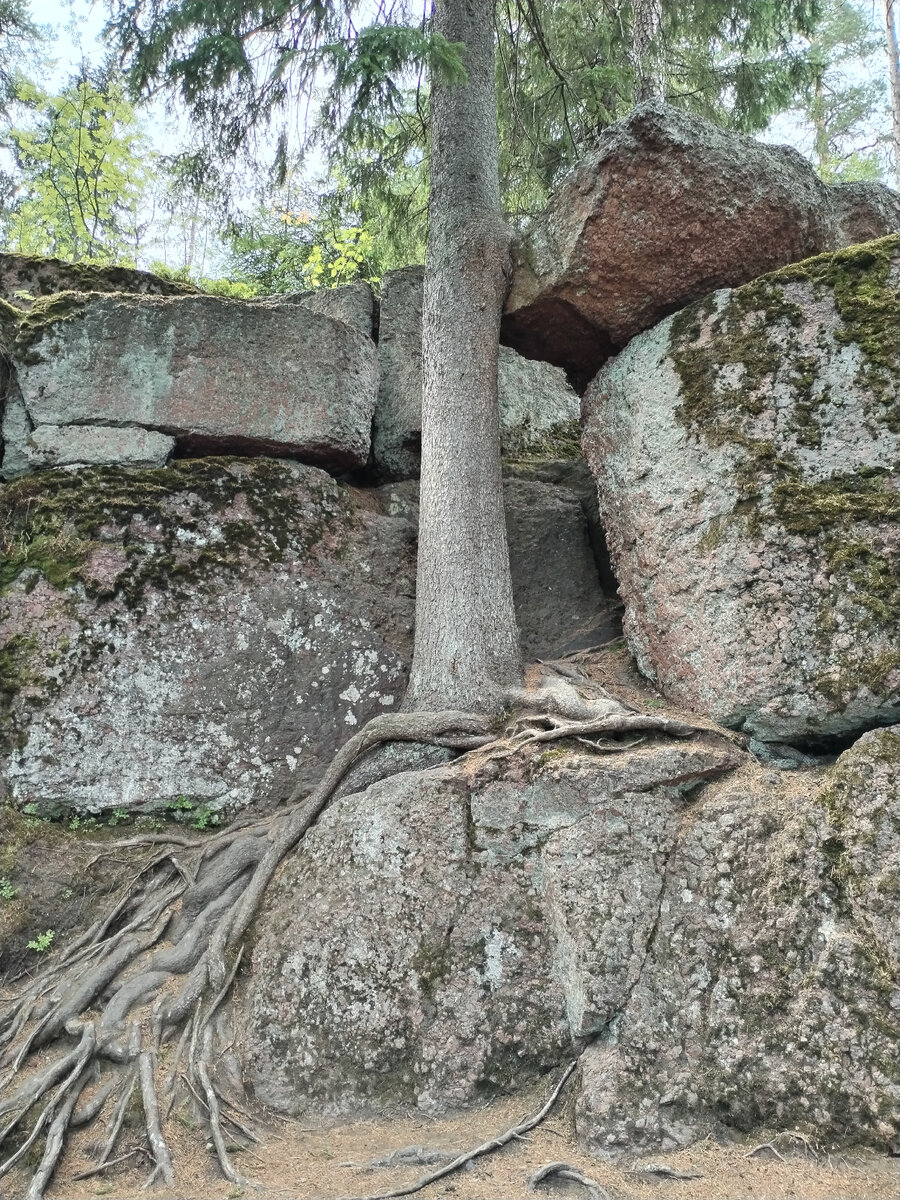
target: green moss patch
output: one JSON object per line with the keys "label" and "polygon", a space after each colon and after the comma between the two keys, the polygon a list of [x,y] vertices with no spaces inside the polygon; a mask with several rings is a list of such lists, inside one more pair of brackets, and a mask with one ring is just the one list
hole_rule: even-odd
{"label": "green moss patch", "polygon": [[841,323],[836,333],[837,343],[859,345],[863,359],[858,382],[873,399],[870,415],[893,431],[900,431],[900,402],[896,381],[900,372],[900,290],[890,282],[891,269],[900,254],[900,236],[893,236],[786,267],[729,292],[719,306],[713,294],[691,305],[672,319],[669,345],[670,355],[679,378],[682,399],[676,415],[688,429],[702,436],[711,446],[734,445],[744,450],[741,483],[749,491],[757,475],[792,471],[790,454],[779,460],[769,441],[749,434],[746,426],[763,413],[776,375],[787,363],[794,404],[789,429],[801,447],[820,444],[819,410],[830,398],[827,387],[819,383],[818,356],[800,350],[796,333],[803,321],[802,309],[785,295],[785,284],[805,282],[831,290]]}
{"label": "green moss patch", "polygon": [[513,453],[504,456],[507,462],[526,462],[571,460],[579,458],[582,454],[580,422],[573,420],[559,423],[531,441],[527,440],[527,436],[523,434],[523,445]]}
{"label": "green moss patch", "polygon": [[[282,561],[287,553],[305,556],[326,533],[347,519],[351,507],[347,491],[320,473],[298,476],[287,463],[271,459],[208,458],[177,461],[166,468],[139,470],[99,466],[75,472],[52,471],[29,476],[0,487],[0,525],[3,554],[0,563],[0,594],[30,568],[60,589],[78,582],[88,594],[103,599],[122,593],[131,606],[138,605],[145,589],[151,585],[162,590],[211,585],[221,571],[233,570],[249,560],[264,563]],[[123,551],[124,565],[113,583],[97,584],[84,569],[92,552],[105,544]],[[223,520],[214,519],[237,502],[237,512]]]}
{"label": "green moss patch", "polygon": [[[857,380],[865,407],[859,418],[875,441],[882,429],[900,433],[900,290],[893,281],[900,266],[900,235],[791,265],[731,291],[708,296],[677,315],[670,324],[669,353],[681,386],[676,419],[710,447],[733,447],[735,496],[731,511],[711,517],[698,545],[702,553],[715,553],[731,536],[736,521],[745,537],[778,540],[778,529],[806,540],[810,575],[825,578],[811,594],[813,628],[809,634],[827,667],[809,685],[838,709],[866,690],[883,698],[900,663],[900,649],[892,635],[900,626],[900,560],[884,530],[900,523],[900,461],[874,468],[863,467],[814,481],[805,478],[803,451],[822,446],[822,419],[834,398],[824,372],[835,346],[854,345],[860,349]],[[804,283],[813,296],[831,297],[838,319],[833,337],[821,332],[817,344],[808,344],[802,308],[786,289]]]}
{"label": "green moss patch", "polygon": [[900,521],[900,491],[890,485],[888,473],[884,470],[872,469],[834,476],[820,483],[806,483],[795,479],[781,480],[773,486],[771,499],[774,512],[781,523],[789,533],[812,535],[838,527],[849,528],[854,522],[869,522]]}
{"label": "green moss patch", "polygon": [[38,300],[27,313],[22,314],[15,339],[14,348],[18,361],[27,365],[42,360],[35,347],[49,330],[60,323],[83,317],[90,297],[70,290],[53,294]]}
{"label": "green moss patch", "polygon": [[859,345],[865,359],[859,382],[876,397],[881,411],[876,414],[893,432],[900,432],[900,401],[898,397],[897,378],[900,367],[900,288],[890,282],[891,269],[900,254],[900,234],[891,236],[829,254],[825,254],[783,268],[766,277],[776,283],[803,282],[808,281],[831,290],[843,325],[835,334],[839,343]]}

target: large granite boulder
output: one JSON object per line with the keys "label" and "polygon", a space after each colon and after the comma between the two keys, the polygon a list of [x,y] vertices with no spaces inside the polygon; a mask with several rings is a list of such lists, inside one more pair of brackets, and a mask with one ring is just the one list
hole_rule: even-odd
{"label": "large granite boulder", "polygon": [[878,184],[826,185],[818,179],[810,163],[792,148],[765,144],[720,128],[696,116],[654,102],[638,106],[629,117],[605,130],[593,151],[568,175],[522,245],[504,320],[504,340],[527,355],[560,364],[583,387],[610,354],[640,332],[716,287],[737,286],[773,269],[819,253],[900,231],[900,196]]}
{"label": "large granite boulder", "polygon": [[693,821],[686,822],[670,856],[659,919],[641,975],[616,1020],[614,1034],[587,1049],[575,1120],[581,1139],[596,1155],[675,1149],[725,1125],[746,1134],[759,1129],[805,1131],[820,1148],[865,1143],[896,1154],[900,1148],[900,948],[895,917],[900,894],[900,726],[864,735],[830,770],[806,775],[788,785],[772,774],[742,773],[705,798]]}
{"label": "large granite boulder", "polygon": [[[409,483],[369,490],[341,485],[319,469],[280,459],[177,459],[165,470],[92,469],[43,471],[0,486],[0,521],[6,553],[0,568],[0,791],[11,803],[44,811],[155,810],[182,803],[216,809],[274,802],[288,795],[295,783],[312,784],[348,733],[374,714],[400,706],[412,650],[417,520],[416,485]],[[544,657],[564,649],[573,631],[595,622],[604,602],[578,497],[563,485],[515,481],[506,496],[517,611],[526,652]]]}
{"label": "large granite boulder", "polygon": [[292,303],[260,305],[206,296],[154,297],[62,294],[35,306],[23,320],[10,353],[21,399],[32,427],[98,425],[141,427],[177,437],[183,449],[195,452],[248,452],[290,455],[338,469],[364,466],[368,460],[377,384],[376,349],[370,338],[347,324]]}
{"label": "large granite boulder", "polygon": [[602,1031],[637,981],[656,917],[664,870],[686,794],[701,782],[735,766],[741,755],[717,747],[672,745],[599,759],[587,754],[552,754],[498,771],[445,767],[400,775],[335,803],[311,831],[270,890],[260,917],[247,1005],[247,1070],[260,1100],[282,1111],[295,1112],[311,1104],[335,1112],[410,1103],[430,1111],[472,1103],[487,1093],[515,1089],[572,1055],[575,1044]]}
{"label": "large granite boulder", "polygon": [[639,666],[671,699],[764,739],[787,742],[849,734],[899,719],[900,709],[900,239],[893,237],[791,266],[736,290],[715,293],[638,337],[596,377],[585,398],[585,452],[596,476],[609,544],[626,607],[625,628]]}
{"label": "large granite boulder", "polygon": [[[378,355],[380,372],[379,392],[374,421],[373,448],[375,467],[384,478],[401,479],[418,477],[420,466],[421,422],[423,267],[413,266],[385,274],[380,310]],[[502,451],[506,458],[534,455],[552,457],[554,447],[567,453],[577,452],[578,398],[565,379],[564,372],[550,364],[524,358],[508,347],[501,346],[498,377]]]}
{"label": "large granite boulder", "polygon": [[900,727],[867,735],[832,767],[792,777],[761,771],[734,748],[713,740],[650,744],[604,759],[578,748],[400,775],[336,802],[307,836],[266,896],[244,999],[246,1072],[260,1099],[281,1111],[395,1111],[399,1104],[437,1111],[517,1089],[582,1052],[575,1110],[580,1141],[597,1155],[672,1150],[707,1136],[785,1129],[804,1131],[821,1147],[866,1143],[888,1150],[900,1136],[900,948],[895,925],[900,857]]}

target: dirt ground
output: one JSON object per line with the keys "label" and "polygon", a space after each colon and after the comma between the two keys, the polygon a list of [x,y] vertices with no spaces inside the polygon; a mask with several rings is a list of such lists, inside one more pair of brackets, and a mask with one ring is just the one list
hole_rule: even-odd
{"label": "dirt ground", "polygon": [[[73,1177],[91,1166],[84,1135],[76,1139],[47,1194],[47,1200],[84,1200],[95,1197],[128,1200],[149,1196],[162,1200],[234,1200],[242,1196],[263,1200],[332,1200],[339,1197],[371,1197],[409,1184],[437,1168],[433,1165],[377,1167],[371,1161],[413,1146],[454,1153],[474,1148],[509,1128],[540,1106],[542,1096],[495,1102],[461,1116],[432,1119],[419,1115],[335,1123],[311,1119],[255,1125],[263,1143],[235,1157],[236,1164],[250,1181],[243,1191],[220,1177],[214,1156],[187,1117],[167,1131],[177,1174],[177,1187],[140,1190],[150,1171],[143,1159],[133,1158],[106,1175],[78,1182]],[[706,1141],[682,1152],[612,1165],[586,1157],[574,1145],[571,1112],[564,1107],[527,1136],[416,1193],[424,1200],[535,1200],[538,1196],[591,1200],[588,1190],[575,1183],[542,1184],[537,1191],[529,1191],[528,1178],[548,1163],[565,1161],[596,1182],[611,1200],[896,1200],[900,1195],[900,1160],[872,1154],[824,1154],[781,1137],[772,1150],[759,1148],[759,1139],[725,1146]],[[26,1180],[21,1176],[4,1179],[0,1192],[8,1200],[24,1195]],[[649,1166],[661,1164],[694,1179],[681,1179],[646,1173]]]}

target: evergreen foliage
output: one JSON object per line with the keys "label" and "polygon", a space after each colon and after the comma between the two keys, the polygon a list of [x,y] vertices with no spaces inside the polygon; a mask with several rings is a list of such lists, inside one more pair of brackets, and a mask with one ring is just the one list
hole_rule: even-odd
{"label": "evergreen foliage", "polygon": [[[435,70],[450,78],[462,76],[459,48],[430,33],[428,12],[415,14],[401,3],[382,3],[374,14],[356,0],[117,0],[109,29],[121,50],[138,94],[163,86],[177,94],[220,157],[259,148],[264,129],[280,125],[274,155],[281,182],[285,177],[291,143],[318,136],[341,168],[335,196],[343,204],[351,192],[359,206],[372,206],[397,235],[423,214],[427,177],[428,80]],[[631,0],[499,0],[495,11],[502,183],[508,211],[522,215],[541,205],[556,180],[606,125],[626,114],[635,99],[635,81],[630,44]],[[813,78],[812,64],[794,35],[814,29],[819,0],[672,0],[664,5],[661,57],[669,101],[746,131],[763,128],[772,114],[790,105]],[[317,87],[319,107],[309,107]]]}
{"label": "evergreen foliage", "polygon": [[873,26],[870,9],[850,0],[826,0],[822,19],[810,41],[810,56],[815,72],[814,83],[799,111],[814,130],[814,157],[818,171],[825,179],[879,179],[882,173],[879,150],[882,138],[873,128],[873,119],[885,112],[886,88],[881,75],[870,70],[875,56],[881,69],[883,53],[882,38]]}

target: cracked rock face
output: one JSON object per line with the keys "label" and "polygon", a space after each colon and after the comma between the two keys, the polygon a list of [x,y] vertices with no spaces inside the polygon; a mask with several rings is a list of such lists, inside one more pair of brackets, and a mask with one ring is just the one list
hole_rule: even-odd
{"label": "cracked rock face", "polygon": [[584,449],[597,481],[609,546],[626,606],[625,631],[640,667],[670,699],[765,740],[784,742],[858,732],[900,717],[900,366],[900,250],[894,237],[790,266],[736,290],[717,292],[641,335],[599,373],[584,398]]}
{"label": "cracked rock face", "polygon": [[[280,459],[178,459],[166,469],[91,468],[47,471],[15,480],[0,488],[0,525],[9,536],[11,552],[0,566],[0,761],[5,799],[46,812],[161,809],[181,803],[228,809],[285,798],[296,782],[311,785],[352,730],[375,714],[400,707],[412,649],[417,511],[415,484],[368,490],[343,486],[319,469]],[[567,487],[516,480],[507,487],[507,508],[517,608],[524,646],[539,656],[557,652],[580,622],[591,626],[604,604],[581,504]]]}
{"label": "cracked rock face", "polygon": [[270,891],[257,930],[252,973],[243,999],[247,1021],[245,1068],[260,1098],[282,1112],[296,1112],[309,1105],[335,1113],[413,1104],[431,1112],[518,1088],[584,1049],[577,1087],[576,1125],[581,1142],[597,1155],[668,1150],[730,1130],[791,1129],[809,1132],[819,1145],[896,1145],[900,1130],[900,948],[894,919],[900,895],[900,726],[867,734],[832,767],[792,776],[763,771],[738,752],[710,742],[659,743],[604,758],[569,749],[484,770],[449,766],[395,777],[335,803],[308,835]]}
{"label": "cracked rock face", "polygon": [[506,308],[504,340],[531,356],[560,364],[584,386],[611,353],[673,311],[717,287],[734,287],[777,267],[817,254],[900,231],[900,196],[881,185],[825,185],[807,160],[792,148],[764,144],[660,103],[647,103],[602,133],[595,147],[565,179],[523,244]]}
{"label": "cracked rock face", "polygon": [[864,1143],[895,1150],[900,1136],[900,1063],[895,1052],[900,1031],[900,946],[895,918],[900,886],[900,726],[865,734],[830,770],[797,776],[788,785],[780,775],[742,772],[710,794],[681,833],[669,858],[659,923],[640,976],[611,1036],[587,1049],[577,1115],[579,1135],[595,1154],[671,1149],[689,1143],[720,1122],[746,1132],[764,1128],[808,1131],[819,1146]]}
{"label": "cracked rock face", "polygon": [[248,1003],[247,1069],[260,1099],[285,1112],[313,1103],[335,1113],[408,1102],[435,1111],[519,1086],[571,1055],[574,1044],[603,1030],[622,1008],[641,971],[680,814],[693,786],[731,770],[743,757],[732,750],[698,744],[641,749],[604,759],[581,753],[550,753],[530,769],[512,761],[498,778],[451,766],[394,777],[335,803],[312,829],[269,893],[260,917]]}

